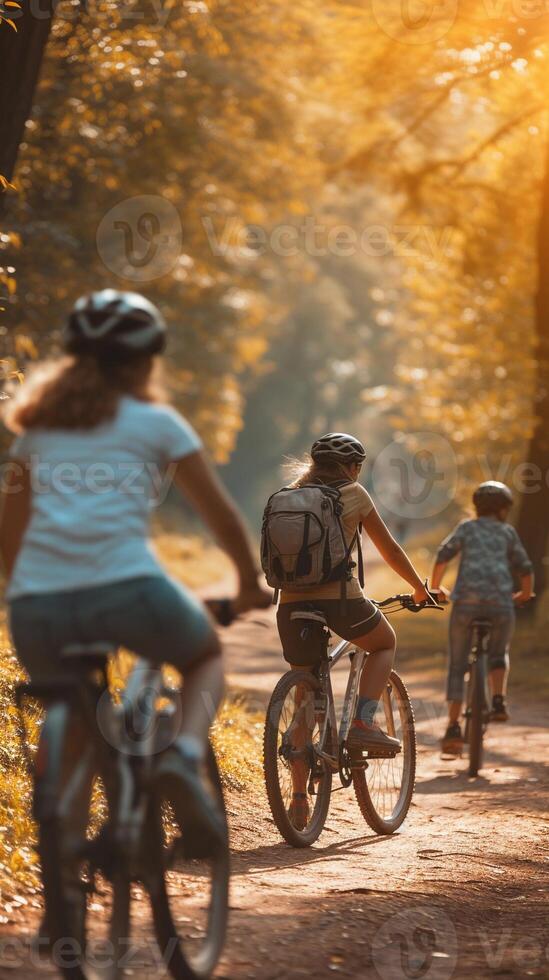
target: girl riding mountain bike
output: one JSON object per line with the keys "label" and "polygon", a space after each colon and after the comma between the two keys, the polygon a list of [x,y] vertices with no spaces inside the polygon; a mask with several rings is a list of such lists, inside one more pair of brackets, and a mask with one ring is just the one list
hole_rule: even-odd
{"label": "girl riding mountain bike", "polygon": [[[346,543],[348,561],[345,570],[344,596],[340,577],[307,587],[282,584],[277,622],[285,658],[294,669],[313,669],[318,651],[308,649],[303,637],[303,622],[291,615],[304,607],[322,612],[329,628],[342,638],[349,640],[369,653],[360,681],[360,693],[357,712],[348,737],[348,748],[361,750],[376,748],[394,750],[400,748],[399,742],[382,731],[374,720],[380,697],[385,688],[394,662],[396,643],[395,632],[379,609],[363,594],[352,557],[363,527],[386,563],[412,587],[415,602],[432,601],[424,583],[401,547],[394,539],[378,513],[370,496],[357,481],[367,454],[362,443],[352,435],[341,433],[328,433],[314,443],[309,457],[303,464],[292,488],[318,486],[336,489],[339,495],[338,516]],[[304,794],[296,774],[295,792],[296,806]]]}
{"label": "girl riding mountain bike", "polygon": [[[219,642],[205,607],[181,585],[169,579],[149,545],[149,517],[159,485],[168,475],[198,512],[238,569],[240,588],[234,604],[235,613],[268,605],[272,595],[260,586],[258,568],[239,512],[218,481],[198,437],[186,420],[170,407],[154,379],[155,360],[165,347],[166,329],[161,313],[141,295],[107,289],[79,299],[69,317],[65,337],[66,357],[41,365],[16,392],[5,413],[6,426],[17,434],[3,483],[3,505],[0,511],[0,551],[9,581],[7,593],[11,632],[18,656],[31,678],[62,674],[60,650],[72,643],[108,642],[128,649],[154,663],[170,662],[184,675],[180,731],[171,750],[163,754],[156,777],[180,786],[178,810],[189,833],[219,839],[223,826],[201,776],[209,729],[223,693],[223,673]],[[81,750],[75,735],[74,753]]]}

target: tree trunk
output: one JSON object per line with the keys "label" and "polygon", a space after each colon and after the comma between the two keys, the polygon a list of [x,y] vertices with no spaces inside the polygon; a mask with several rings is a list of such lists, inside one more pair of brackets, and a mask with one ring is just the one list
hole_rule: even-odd
{"label": "tree trunk", "polygon": [[517,529],[533,562],[536,576],[536,589],[539,594],[547,580],[549,535],[549,143],[548,139],[546,164],[541,197],[541,209],[537,239],[537,257],[538,279],[535,310],[536,324],[537,387],[534,406],[536,418],[535,427],[530,444],[527,460],[541,475],[538,490],[523,495]]}
{"label": "tree trunk", "polygon": [[9,180],[13,177],[18,150],[24,134],[25,124],[30,115],[35,88],[53,17],[53,0],[22,0],[22,9],[9,8],[17,27],[17,33],[8,24],[0,23],[0,174]]}

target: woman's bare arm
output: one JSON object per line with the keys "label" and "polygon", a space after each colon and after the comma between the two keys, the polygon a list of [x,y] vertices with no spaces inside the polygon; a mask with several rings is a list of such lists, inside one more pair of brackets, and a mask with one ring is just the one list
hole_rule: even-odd
{"label": "woman's bare arm", "polygon": [[220,545],[236,566],[240,581],[240,591],[238,605],[257,606],[266,606],[272,600],[272,594],[259,585],[260,570],[256,561],[247,529],[238,508],[222,484],[204,452],[197,451],[178,461],[175,473],[175,483],[193,508],[197,511]]}
{"label": "woman's bare arm", "polygon": [[429,595],[426,590],[423,582],[407,555],[392,535],[374,507],[363,520],[363,526],[381,556],[391,568],[413,588],[415,601],[420,602],[428,599]]}
{"label": "woman's bare arm", "polygon": [[0,556],[7,578],[11,577],[28,523],[30,515],[31,489],[28,468],[19,462],[12,462],[3,467],[2,478],[2,489],[0,495]]}

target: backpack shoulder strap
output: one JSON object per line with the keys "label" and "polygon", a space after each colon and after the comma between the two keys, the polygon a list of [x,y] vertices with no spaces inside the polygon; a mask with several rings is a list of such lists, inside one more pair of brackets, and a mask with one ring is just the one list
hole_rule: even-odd
{"label": "backpack shoulder strap", "polygon": [[356,533],[358,565],[358,577],[361,588],[364,589],[365,582],[362,543],[362,522],[360,522],[357,529]]}

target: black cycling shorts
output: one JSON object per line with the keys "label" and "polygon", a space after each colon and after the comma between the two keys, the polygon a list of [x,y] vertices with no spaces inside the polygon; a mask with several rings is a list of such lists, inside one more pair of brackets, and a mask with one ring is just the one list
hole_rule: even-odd
{"label": "black cycling shorts", "polygon": [[316,610],[324,614],[329,629],[343,639],[352,641],[368,633],[378,625],[382,617],[381,611],[366,597],[352,599],[347,599],[345,605],[338,599],[298,601],[280,604],[277,613],[277,623],[285,660],[292,665],[301,666],[314,666],[321,660],[323,641],[321,624],[291,619],[291,614],[299,610]]}

